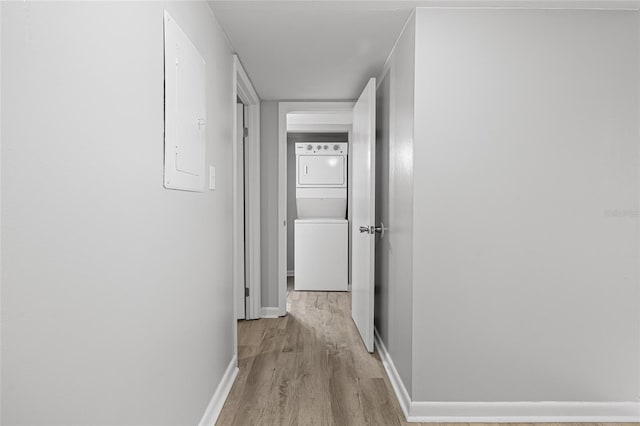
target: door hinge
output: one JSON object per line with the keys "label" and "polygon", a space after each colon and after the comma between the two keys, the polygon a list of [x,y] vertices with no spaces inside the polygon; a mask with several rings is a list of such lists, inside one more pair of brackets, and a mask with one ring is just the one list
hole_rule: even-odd
{"label": "door hinge", "polygon": [[249,129],[245,127],[244,129],[243,127],[243,137],[246,138],[249,136]]}
{"label": "door hinge", "polygon": [[245,287],[245,297],[249,297],[250,293],[250,289],[247,287]]}

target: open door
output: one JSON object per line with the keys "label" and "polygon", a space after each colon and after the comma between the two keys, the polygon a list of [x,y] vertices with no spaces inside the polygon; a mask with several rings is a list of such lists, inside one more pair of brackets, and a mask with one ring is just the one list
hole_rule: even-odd
{"label": "open door", "polygon": [[353,171],[351,188],[353,209],[352,217],[352,316],[368,352],[374,352],[374,290],[375,244],[375,143],[376,79],[371,78],[355,105],[353,111],[351,154]]}

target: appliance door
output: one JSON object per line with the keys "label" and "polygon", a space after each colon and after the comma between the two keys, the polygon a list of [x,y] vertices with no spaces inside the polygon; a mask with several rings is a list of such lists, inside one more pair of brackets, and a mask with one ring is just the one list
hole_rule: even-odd
{"label": "appliance door", "polygon": [[298,155],[298,185],[344,185],[346,182],[346,176],[345,157],[337,155],[336,156],[328,155],[317,156],[309,155]]}
{"label": "appliance door", "polygon": [[344,220],[295,220],[295,256],[294,260],[295,276],[294,285],[296,290],[311,291],[348,291],[348,222]]}

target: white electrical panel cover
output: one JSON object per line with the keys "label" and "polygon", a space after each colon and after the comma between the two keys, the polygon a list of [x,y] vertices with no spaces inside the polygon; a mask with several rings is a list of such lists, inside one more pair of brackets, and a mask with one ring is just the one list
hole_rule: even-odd
{"label": "white electrical panel cover", "polygon": [[192,191],[205,191],[205,152],[206,138],[205,61],[190,40],[165,9],[164,16],[164,36],[165,106],[164,183],[165,188]]}

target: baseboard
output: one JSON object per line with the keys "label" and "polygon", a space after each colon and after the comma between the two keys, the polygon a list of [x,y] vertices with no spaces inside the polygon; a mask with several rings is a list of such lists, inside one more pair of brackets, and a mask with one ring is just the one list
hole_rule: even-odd
{"label": "baseboard", "polygon": [[607,423],[640,422],[640,403],[632,402],[469,402],[423,402],[415,401],[410,404],[410,414],[406,420],[410,422],[442,422],[467,423],[473,422],[494,423],[535,423],[542,422],[557,423],[564,422],[579,423],[583,422],[596,423]]}
{"label": "baseboard", "polygon": [[276,308],[278,311],[278,315],[279,317],[283,317],[287,315],[287,311],[286,304],[285,305],[280,307]]}
{"label": "baseboard", "polygon": [[294,277],[294,271],[292,270],[288,270],[287,273],[287,277]]}
{"label": "baseboard", "polygon": [[384,368],[391,383],[396,396],[406,419],[409,419],[411,400],[408,392],[385,346],[376,328],[374,328],[374,343],[375,347],[378,351],[380,357]]}
{"label": "baseboard", "polygon": [[412,401],[376,328],[374,329],[375,344],[398,401],[408,422],[423,423],[534,423],[544,422],[555,423],[580,423],[584,422],[593,423],[613,423],[640,422],[640,402],[440,402]]}
{"label": "baseboard", "polygon": [[239,371],[237,364],[237,355],[234,355],[209,403],[203,416],[198,426],[214,426],[216,422],[232,386]]}
{"label": "baseboard", "polygon": [[277,318],[281,315],[279,315],[279,311],[280,311],[278,307],[262,307],[261,310],[261,318]]}

